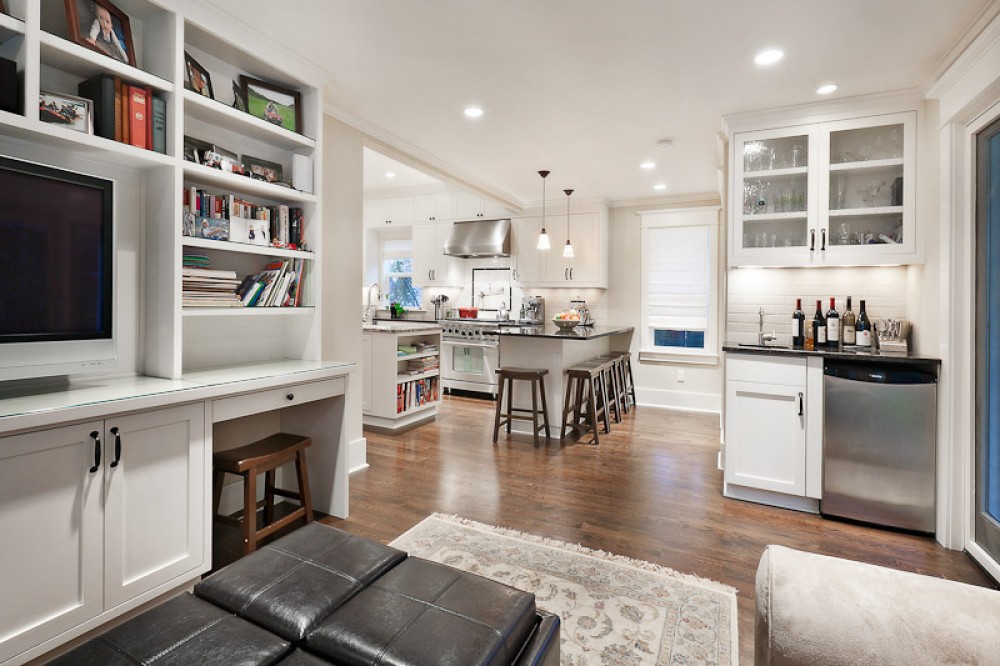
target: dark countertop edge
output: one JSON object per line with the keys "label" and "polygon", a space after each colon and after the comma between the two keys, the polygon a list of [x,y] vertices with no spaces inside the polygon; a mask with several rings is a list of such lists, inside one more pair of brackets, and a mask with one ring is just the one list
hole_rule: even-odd
{"label": "dark countertop edge", "polygon": [[[500,328],[500,336],[555,339],[560,340],[591,340],[618,334],[630,333],[634,331],[634,326],[623,327],[605,326],[583,327],[577,327],[565,333],[553,325],[540,326],[528,327],[524,326],[514,327],[505,326]],[[583,331],[586,335],[579,335]]]}
{"label": "dark countertop edge", "polygon": [[751,347],[735,345],[727,343],[722,346],[723,352],[773,356],[818,356],[843,361],[871,362],[884,363],[903,363],[912,362],[941,364],[941,360],[937,358],[891,352],[870,354],[850,352],[841,352],[830,350],[809,351],[802,349],[793,349],[777,347]]}

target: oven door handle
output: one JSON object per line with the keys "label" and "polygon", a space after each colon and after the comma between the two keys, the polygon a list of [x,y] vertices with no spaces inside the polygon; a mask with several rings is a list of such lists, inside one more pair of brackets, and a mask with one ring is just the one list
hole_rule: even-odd
{"label": "oven door handle", "polygon": [[499,342],[487,342],[483,343],[475,342],[457,341],[443,340],[441,344],[454,347],[469,347],[491,349],[499,347]]}

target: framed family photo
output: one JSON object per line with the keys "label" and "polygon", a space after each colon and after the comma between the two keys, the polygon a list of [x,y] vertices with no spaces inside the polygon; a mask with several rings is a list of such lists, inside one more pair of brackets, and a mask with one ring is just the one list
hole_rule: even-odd
{"label": "framed family photo", "polygon": [[108,0],[64,0],[70,39],[75,42],[99,52],[121,62],[136,66],[136,59],[128,15]]}
{"label": "framed family photo", "polygon": [[210,75],[207,70],[203,67],[189,54],[185,51],[184,55],[185,59],[185,84],[187,88],[199,94],[207,97],[211,99],[215,99]]}
{"label": "framed family photo", "polygon": [[283,168],[281,164],[264,160],[247,155],[243,155],[243,162],[244,172],[259,180],[263,180],[269,183],[279,183],[283,182]]}
{"label": "framed family photo", "polygon": [[241,74],[239,78],[242,98],[246,106],[246,111],[254,116],[276,125],[302,134],[301,104],[301,94],[297,91],[274,84],[249,77]]}
{"label": "framed family photo", "polygon": [[78,131],[89,134],[93,134],[93,116],[91,100],[66,94],[50,92],[42,90],[39,95],[39,119],[44,122],[60,125]]}

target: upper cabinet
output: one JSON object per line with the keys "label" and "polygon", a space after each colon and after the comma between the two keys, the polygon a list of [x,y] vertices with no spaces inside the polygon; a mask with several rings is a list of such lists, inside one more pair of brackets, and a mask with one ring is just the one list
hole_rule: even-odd
{"label": "upper cabinet", "polygon": [[367,198],[364,203],[364,226],[381,227],[388,225],[402,225],[483,219],[494,219],[508,217],[510,213],[501,205],[478,195],[462,191],[430,193],[411,196],[399,196],[379,198]]}
{"label": "upper cabinet", "polygon": [[796,266],[902,264],[922,262],[916,227],[915,184],[916,113],[911,111],[782,128],[734,133],[731,142],[731,177],[729,260],[730,266]]}
{"label": "upper cabinet", "polygon": [[[556,212],[545,217],[545,227],[552,246],[546,250],[538,250],[537,245],[542,220],[537,216],[518,217],[513,220],[512,265],[515,280],[523,286],[546,287],[608,288],[608,214],[606,206],[598,206],[591,212],[572,213],[567,220],[566,214]],[[568,239],[573,247],[573,257],[562,256]]]}
{"label": "upper cabinet", "polygon": [[418,286],[427,287],[461,286],[461,278],[456,259],[443,253],[443,249],[452,229],[453,223],[416,225],[412,228],[413,256],[412,283]]}

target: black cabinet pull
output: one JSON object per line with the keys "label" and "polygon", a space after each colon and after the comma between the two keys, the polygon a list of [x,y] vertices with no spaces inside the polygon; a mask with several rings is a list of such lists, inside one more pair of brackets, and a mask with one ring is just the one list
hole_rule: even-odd
{"label": "black cabinet pull", "polygon": [[294,400],[294,393],[289,393],[286,395],[286,399],[290,401]]}
{"label": "black cabinet pull", "polygon": [[93,474],[100,469],[101,455],[101,446],[100,435],[98,431],[92,431],[89,436],[95,441],[94,464],[88,471]]}
{"label": "black cabinet pull", "polygon": [[803,392],[798,392],[799,409],[798,416],[804,416],[804,396]]}
{"label": "black cabinet pull", "polygon": [[826,246],[826,229],[822,229],[821,232],[821,246],[820,250],[825,252]]}
{"label": "black cabinet pull", "polygon": [[121,435],[118,427],[112,427],[110,430],[111,434],[114,435],[115,441],[114,455],[115,455],[114,459],[109,465],[113,468],[118,466],[121,458]]}
{"label": "black cabinet pull", "polygon": [[815,229],[810,229],[810,251],[814,251],[815,249]]}

